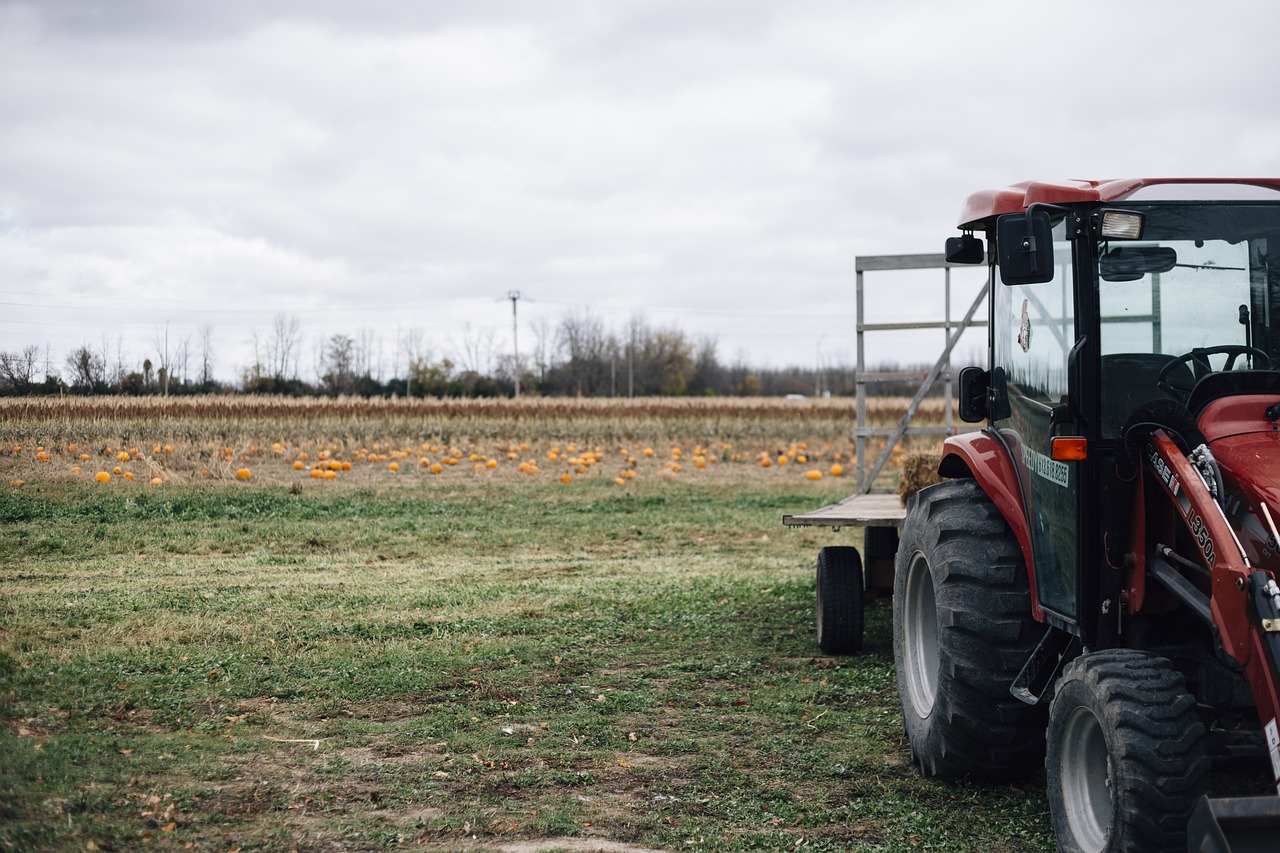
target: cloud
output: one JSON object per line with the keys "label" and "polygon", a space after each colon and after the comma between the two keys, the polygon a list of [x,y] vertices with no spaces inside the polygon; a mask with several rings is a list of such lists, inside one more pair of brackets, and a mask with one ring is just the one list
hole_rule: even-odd
{"label": "cloud", "polygon": [[[853,261],[855,255],[939,251],[968,192],[1028,178],[1205,173],[1275,174],[1278,157],[1259,57],[1270,56],[1266,33],[1280,15],[1264,2],[1224,1],[1211,12],[1188,2],[1029,7],[1026,3],[667,2],[256,2],[11,2],[0,4],[0,145],[7,167],[0,198],[0,299],[21,303],[0,326],[0,350],[37,342],[67,348],[111,329],[141,355],[157,324],[215,325],[223,376],[245,361],[247,341],[282,311],[298,315],[309,338],[362,328],[423,327],[445,348],[466,324],[508,338],[510,289],[523,293],[522,317],[554,323],[563,312],[588,305],[618,327],[634,312],[720,340],[722,355],[764,364],[809,363],[817,342],[852,359]],[[876,307],[888,314],[902,298],[898,288],[875,291]],[[910,305],[936,305],[932,281]]]}

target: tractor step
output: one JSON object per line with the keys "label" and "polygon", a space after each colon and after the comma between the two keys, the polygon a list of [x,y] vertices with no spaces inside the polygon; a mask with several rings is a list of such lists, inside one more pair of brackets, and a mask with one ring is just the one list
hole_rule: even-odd
{"label": "tractor step", "polygon": [[1015,679],[1010,687],[1011,695],[1029,705],[1036,705],[1041,702],[1067,659],[1069,649],[1077,639],[1066,632],[1050,626]]}

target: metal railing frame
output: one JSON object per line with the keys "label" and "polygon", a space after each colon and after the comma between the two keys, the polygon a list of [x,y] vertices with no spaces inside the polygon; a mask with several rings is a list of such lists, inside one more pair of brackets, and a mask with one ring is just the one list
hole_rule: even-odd
{"label": "metal railing frame", "polygon": [[[860,256],[855,259],[856,281],[856,408],[855,441],[859,469],[857,494],[868,494],[899,441],[906,435],[951,435],[954,431],[952,408],[953,393],[950,355],[964,331],[972,326],[987,326],[986,318],[974,319],[990,288],[985,285],[960,321],[952,321],[952,286],[950,268],[955,264],[948,264],[943,254],[917,254],[911,255]],[[867,332],[884,332],[923,329],[942,329],[946,339],[943,351],[920,385],[899,422],[893,427],[872,427],[867,424],[867,387],[881,382],[915,377],[919,373],[885,372],[872,373],[867,370],[865,352],[865,336]],[[943,269],[945,278],[945,308],[943,321],[919,322],[867,323],[865,318],[864,273],[873,271]],[[944,383],[944,424],[940,426],[912,426],[911,422],[923,400],[935,383],[940,380]],[[884,436],[885,445],[873,463],[867,457],[867,439]]]}

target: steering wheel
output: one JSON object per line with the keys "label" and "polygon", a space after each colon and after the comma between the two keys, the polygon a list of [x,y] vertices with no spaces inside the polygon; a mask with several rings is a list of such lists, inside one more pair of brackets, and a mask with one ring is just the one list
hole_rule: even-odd
{"label": "steering wheel", "polygon": [[[1254,367],[1258,369],[1268,369],[1270,365],[1270,357],[1266,352],[1255,347],[1242,345],[1222,345],[1195,349],[1174,359],[1159,370],[1156,383],[1157,387],[1177,397],[1185,398],[1200,379],[1216,371],[1209,362],[1209,355],[1226,355],[1226,360],[1220,372],[1233,370],[1237,360],[1243,356],[1251,356],[1255,360]],[[1184,365],[1190,369],[1179,372],[1182,377],[1191,376],[1191,382],[1175,381],[1175,374]]]}

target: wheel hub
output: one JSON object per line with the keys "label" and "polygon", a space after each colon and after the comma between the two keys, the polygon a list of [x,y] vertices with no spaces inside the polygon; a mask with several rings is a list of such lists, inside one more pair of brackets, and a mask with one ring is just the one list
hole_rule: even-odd
{"label": "wheel hub", "polygon": [[936,601],[928,559],[918,551],[911,558],[906,581],[906,598],[903,609],[903,636],[905,672],[901,674],[905,679],[912,708],[922,720],[931,714],[936,700],[937,680],[939,665]]}
{"label": "wheel hub", "polygon": [[1102,726],[1090,708],[1078,707],[1071,712],[1063,731],[1061,777],[1064,807],[1072,833],[1083,851],[1094,853],[1104,850],[1114,811],[1112,792],[1112,766]]}

